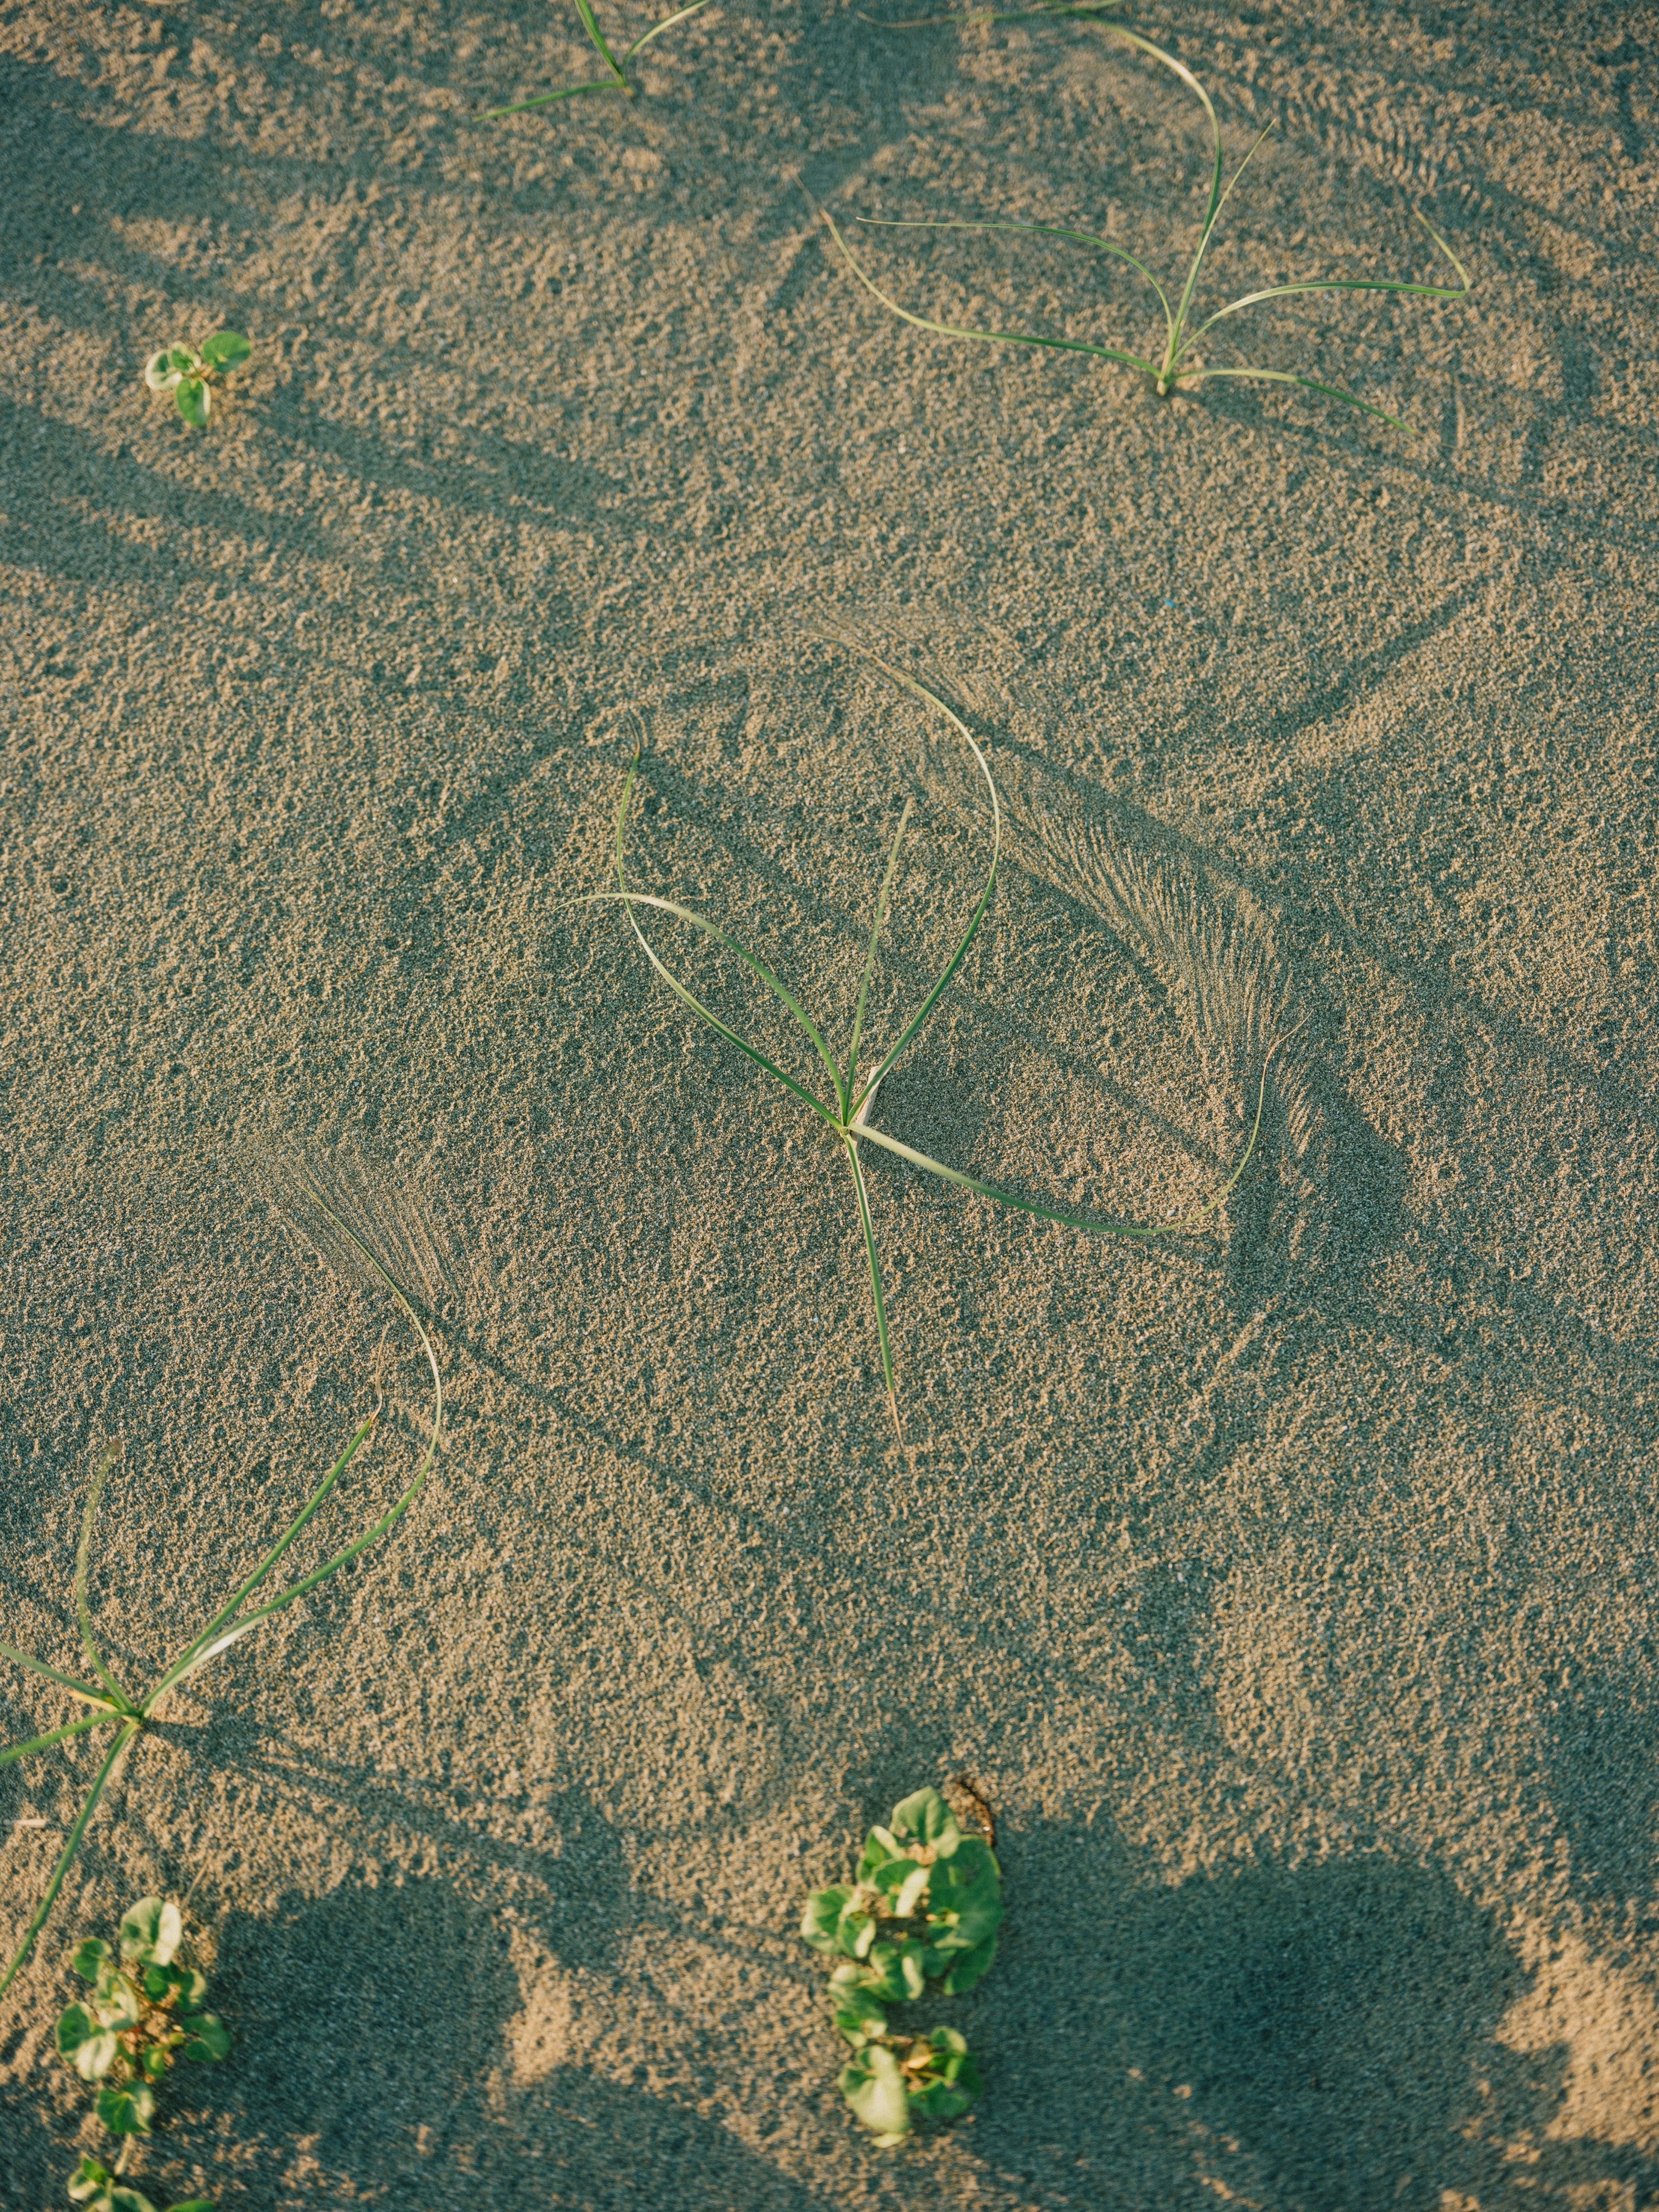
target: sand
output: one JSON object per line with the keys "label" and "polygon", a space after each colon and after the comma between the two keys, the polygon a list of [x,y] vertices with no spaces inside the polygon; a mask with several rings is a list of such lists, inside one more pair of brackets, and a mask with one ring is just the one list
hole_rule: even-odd
{"label": "sand", "polygon": [[[1294,301],[1231,325],[1253,358],[1350,381],[1419,435],[1304,394],[1218,383],[1161,404],[1128,376],[1076,356],[992,349],[907,330],[836,263],[805,190],[845,214],[998,216],[1105,227],[1163,270],[1190,248],[1206,149],[1181,92],[1082,23],[878,33],[848,7],[718,5],[663,39],[641,92],[485,127],[477,110],[568,78],[582,65],[564,8],[503,3],[220,5],[153,11],[52,0],[5,10],[3,1632],[59,1663],[76,1658],[70,1586],[80,1503],[98,1449],[118,1438],[93,1611],[120,1667],[150,1670],[298,1508],[380,1376],[385,1433],[330,1507],[329,1532],[362,1526],[410,1478],[428,1414],[422,1372],[386,1305],[316,1249],[273,1197],[274,1162],[319,1164],[360,1192],[440,1316],[449,1441],[401,1530],[349,1577],[196,1678],[140,1746],[72,1876],[35,1964],[0,2007],[0,2137],[8,2206],[64,2203],[77,2151],[104,2142],[50,2044],[79,1934],[148,1889],[187,1897],[233,2060],[179,2083],[142,2173],[158,2204],[1532,2212],[1659,2204],[1654,596],[1655,15],[1634,7],[1158,4],[1135,20],[1197,67],[1234,156],[1276,124],[1231,206],[1212,275],[1217,301],[1317,272],[1436,273],[1419,204],[1470,264],[1468,305]],[[889,1040],[939,971],[976,896],[986,838],[963,755],[848,639],[945,689],[987,745],[1009,842],[981,934],[932,1023],[882,1089],[881,1124],[919,1148],[1030,1197],[1139,1222],[1190,1212],[1239,1158],[1269,1042],[1261,1145],[1211,1233],[1101,1241],[1004,1209],[868,1152],[905,1435],[896,1440],[844,1171],[805,1113],[652,976],[616,908],[584,905],[636,735],[638,881],[706,908],[774,961],[842,1043],[896,813],[916,799],[872,1033]],[[994,1802],[1010,1917],[990,1979],[952,2011],[983,2057],[977,2113],[896,2151],[876,2150],[847,2118],[822,1970],[794,1936],[804,1889],[849,1865],[859,1835],[910,1787],[967,1771]],[[1128,276],[1078,248],[860,234],[870,266],[923,311],[1144,344]],[[10,1948],[91,1771],[72,1749],[0,1774],[1,1939]],[[254,358],[204,434],[143,386],[143,358],[173,337],[246,330]],[[757,993],[661,924],[658,938],[794,1073],[809,1064]],[[6,1740],[68,1717],[21,1674],[0,1679]]]}

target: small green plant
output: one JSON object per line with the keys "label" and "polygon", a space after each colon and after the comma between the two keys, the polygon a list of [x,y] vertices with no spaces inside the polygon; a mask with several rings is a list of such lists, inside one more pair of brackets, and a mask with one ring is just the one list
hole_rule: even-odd
{"label": "small green plant", "polygon": [[1266,287],[1233,300],[1200,321],[1193,320],[1194,292],[1222,208],[1273,125],[1262,130],[1224,187],[1219,125],[1210,97],[1194,74],[1175,56],[1119,23],[1100,20],[1097,9],[1084,0],[1072,3],[975,15],[909,19],[882,26],[894,30],[945,21],[997,21],[1037,15],[1082,15],[1091,19],[1106,36],[1121,40],[1174,74],[1196,96],[1207,122],[1212,145],[1211,181],[1195,249],[1175,306],[1168,289],[1135,255],[1111,239],[1063,227],[1013,222],[900,220],[858,216],[866,227],[937,230],[1005,231],[1066,240],[1100,251],[1127,264],[1152,287],[1164,320],[1164,343],[1157,355],[1145,355],[1089,341],[945,324],[910,312],[889,295],[861,266],[828,210],[818,209],[837,247],[859,281],[889,310],[913,325],[940,335],[1089,355],[1131,368],[1149,379],[1161,397],[1218,378],[1273,382],[1302,387],[1365,411],[1409,434],[1413,427],[1372,403],[1320,378],[1253,364],[1207,364],[1195,351],[1209,332],[1227,318],[1269,301],[1300,295],[1341,293],[1398,293],[1443,301],[1462,300],[1472,289],[1472,279],[1450,246],[1418,211],[1418,220],[1459,277],[1456,287],[1391,279],[1314,279]]}
{"label": "small green plant", "polygon": [[252,355],[250,340],[237,332],[221,331],[208,338],[200,349],[181,343],[155,352],[145,365],[145,382],[153,392],[173,392],[179,413],[193,427],[205,427],[210,412],[210,385],[216,378],[238,367]]}
{"label": "small green plant", "polygon": [[75,1599],[82,1645],[96,1682],[79,1679],[7,1643],[0,1643],[0,1655],[66,1690],[91,1711],[79,1718],[0,1751],[1,1767],[89,1732],[113,1729],[115,1739],[98,1768],[40,1900],[0,1982],[0,1996],[16,1977],[47,1919],[99,1801],[131,1745],[157,1717],[163,1702],[174,1688],[259,1625],[330,1578],[395,1526],[423,1488],[443,1433],[444,1391],[436,1351],[412,1300],[373,1250],[314,1188],[306,1196],[393,1300],[412,1327],[429,1366],[434,1392],[430,1437],[410,1486],[386,1511],[325,1562],[264,1603],[249,1607],[252,1600],[323,1504],[378,1423],[379,1409],[368,1413],[296,1517],[221,1610],[179,1650],[142,1695],[130,1694],[115,1676],[94,1639],[87,1599],[90,1544],[97,1506],[117,1453],[107,1452],[94,1473],[82,1521],[75,1578]]}
{"label": "small green plant", "polygon": [[947,2121],[966,2112],[982,2090],[981,2075],[962,2034],[945,2026],[912,2034],[891,2027],[890,2008],[921,2000],[933,1982],[940,1996],[960,1996],[975,1987],[993,1965],[1003,1911],[1000,1871],[989,1840],[966,1832],[942,1796],[930,1786],[896,1805],[887,1826],[871,1828],[852,1883],[815,1891],[807,1899],[799,1932],[812,1948],[837,1960],[829,1986],[834,2023],[854,2052],[839,2079],[843,2097],[855,2118],[886,2146],[907,2135],[916,2116]]}
{"label": "small green plant", "polygon": [[524,100],[485,112],[478,119],[495,119],[592,92],[617,92],[632,98],[636,89],[627,76],[627,65],[645,46],[665,32],[698,11],[708,0],[694,0],[657,22],[623,50],[619,58],[599,27],[591,0],[575,0],[575,6],[585,31],[608,72],[605,77],[559,88]]}
{"label": "small green plant", "polygon": [[[179,1960],[184,1926],[177,1905],[147,1896],[130,1908],[118,1926],[118,1955],[101,1939],[83,1940],[70,1961],[75,1972],[92,1985],[91,1997],[68,2007],[56,2025],[56,2048],[86,2082],[100,2084],[96,2108],[99,2121],[125,2140],[113,2169],[84,2155],[68,2186],[71,2199],[94,2205],[95,2212],[155,2212],[148,2198],[120,2181],[135,2139],[150,2136],[156,2103],[155,2087],[179,2057],[198,2063],[216,2063],[228,2054],[231,2039],[218,2016],[204,2009],[208,1984],[200,1972]],[[213,2212],[209,2199],[194,2198],[169,2208],[169,2212]]]}
{"label": "small green plant", "polygon": [[[844,1066],[836,1060],[815,1021],[771,969],[711,921],[676,902],[631,890],[626,882],[624,839],[629,808],[641,761],[637,748],[624,781],[616,815],[617,890],[592,893],[588,902],[610,899],[624,902],[635,935],[653,969],[696,1017],[781,1084],[820,1123],[846,1161],[865,1249],[883,1376],[895,1431],[902,1437],[876,1238],[860,1146],[870,1143],[938,1178],[1050,1222],[1103,1236],[1143,1242],[1173,1233],[1201,1230],[1239,1181],[1254,1152],[1261,1126],[1267,1073],[1264,1060],[1255,1120],[1243,1154],[1225,1184],[1188,1218],[1159,1225],[1089,1218],[1018,1196],[932,1158],[875,1127],[870,1118],[881,1084],[927,1023],[978,932],[994,889],[1000,849],[1001,817],[996,788],[987,758],[958,715],[928,686],[866,654],[890,678],[943,717],[969,748],[989,804],[991,865],[966,928],[942,972],[890,1048],[861,1073],[859,1060],[868,994],[912,805],[907,802],[900,818],[873,919]],[[823,1098],[785,1071],[702,1002],[672,973],[645,936],[635,909],[655,909],[683,922],[733,954],[760,980],[802,1030],[828,1076],[831,1096]]]}

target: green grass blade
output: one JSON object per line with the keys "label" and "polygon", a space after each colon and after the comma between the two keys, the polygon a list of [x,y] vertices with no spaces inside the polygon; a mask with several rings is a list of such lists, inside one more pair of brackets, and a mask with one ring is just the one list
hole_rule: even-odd
{"label": "green grass blade", "polygon": [[906,798],[882,887],[857,1000],[842,1098],[850,1098],[856,1079],[858,1050],[860,1041],[869,987],[875,964],[878,939],[890,909],[891,890],[902,842],[913,810],[913,799]]}
{"label": "green grass blade", "polygon": [[[1155,276],[1137,257],[1109,238],[1064,227],[1006,221],[931,221],[860,217],[856,219],[866,227],[993,231],[1004,230],[1060,238],[1092,246],[1128,264],[1152,286],[1159,301],[1170,328],[1173,331],[1173,318],[1166,295]],[[1138,362],[1150,374],[1156,374],[1156,364]]]}
{"label": "green grass blade", "polygon": [[618,82],[625,86],[626,81],[621,66],[616,59],[599,27],[591,0],[574,0],[577,10],[592,43]]}
{"label": "green grass blade", "polygon": [[707,3],[707,0],[690,0],[690,3],[663,19],[646,32],[626,50],[623,60],[630,60],[649,43],[663,33],[696,12]]}
{"label": "green grass blade", "polygon": [[844,1141],[854,1185],[865,1243],[881,1360],[890,1413],[900,1439],[902,1443],[878,1260],[865,1180],[855,1143],[850,1137]]}
{"label": "green grass blade", "polygon": [[1198,245],[1176,313],[1170,336],[1170,352],[1165,365],[1179,352],[1185,320],[1200,270],[1224,198],[1222,185],[1223,160],[1218,121],[1209,95],[1194,73],[1179,59],[1153,42],[1115,22],[1102,22],[1100,27],[1107,37],[1116,39],[1152,58],[1185,83],[1200,102],[1209,124],[1212,144],[1212,179]]}
{"label": "green grass blade", "polygon": [[626,884],[624,842],[627,813],[640,763],[640,749],[636,747],[620,797],[616,820],[616,853],[618,892],[592,895],[595,900],[619,897],[628,902],[629,919],[638,940],[656,970],[684,1001],[720,1033],[821,1114],[826,1113],[820,1102],[722,1023],[678,982],[653,951],[632,911],[635,903],[655,906],[693,924],[738,956],[764,982],[805,1030],[829,1074],[841,1109],[846,1109],[836,1063],[816,1024],[798,1000],[765,964],[705,918],[673,902],[629,891]]}
{"label": "green grass blade", "polygon": [[87,1656],[118,1711],[131,1711],[131,1702],[99,1653],[93,1636],[87,1600],[90,1540],[96,1510],[106,1480],[118,1452],[113,1446],[106,1454],[94,1472],[83,1517],[77,1553],[75,1594],[82,1639]]}
{"label": "green grass blade", "polygon": [[891,20],[879,19],[857,11],[860,19],[882,28],[891,30],[957,23],[964,25],[1018,20],[1046,15],[1094,15],[1114,10],[1121,5],[1121,0],[1054,0],[1054,4],[1006,10],[955,11],[916,18]]}
{"label": "green grass blade", "polygon": [[991,343],[1005,343],[1046,349],[1070,351],[1104,359],[1156,376],[1158,366],[1121,349],[1091,343],[1018,332],[994,331],[944,324],[916,314],[901,306],[876,283],[855,258],[830,212],[813,202],[850,269],[866,289],[892,313],[915,327],[934,333]]}
{"label": "green grass blade", "polygon": [[21,1943],[0,1980],[0,1996],[3,1996],[24,1963],[52,1910],[88,1824],[118,1761],[137,1732],[139,1723],[135,1718],[126,1718],[118,1741],[101,1765],[54,1869],[46,1891],[28,1926]]}
{"label": "green grass blade", "polygon": [[1069,1214],[1022,1198],[939,1163],[866,1123],[860,1127],[860,1138],[875,1144],[938,1177],[1018,1209],[1065,1226],[1136,1241],[1149,1241],[1170,1233],[1180,1224],[1162,1226],[1119,1223]]}
{"label": "green grass blade", "polygon": [[1001,826],[999,799],[988,762],[961,718],[928,686],[866,651],[863,655],[904,689],[908,690],[944,714],[967,743],[986,786],[992,808],[993,848],[990,866],[984,885],[963,935],[944,970],[893,1047],[880,1061],[852,1103],[850,1119],[855,1117],[925,1022],[962,961],[977,932],[991,897],[1000,859]]}
{"label": "green grass blade", "polygon": [[550,104],[592,92],[625,92],[628,88],[624,82],[611,80],[600,80],[567,87],[520,101],[480,112],[473,120],[495,119],[544,106]]}
{"label": "green grass blade", "polygon": [[44,1676],[90,1703],[106,1707],[108,1701],[104,1693],[8,1644],[0,1643],[0,1656],[9,1659],[25,1668]]}
{"label": "green grass blade", "polygon": [[[409,1487],[374,1523],[327,1562],[264,1605],[237,1620],[203,1648],[198,1638],[172,1664],[147,1694],[143,1708],[148,1717],[162,1695],[263,1621],[321,1583],[394,1526],[422,1491],[442,1438],[445,1394],[435,1346],[410,1297],[375,1253],[313,1185],[308,1200],[349,1243],[389,1292],[413,1329],[429,1366],[434,1392],[430,1437]],[[368,1425],[349,1447],[355,1452]],[[284,1549],[295,1528],[283,1540],[278,1550]],[[315,1507],[307,1505],[305,1518]]]}
{"label": "green grass blade", "polygon": [[246,1582],[211,1621],[172,1662],[150,1693],[151,1700],[182,1678],[207,1645],[234,1620],[242,1604],[270,1574],[328,1496],[376,1422],[378,1414],[372,1414],[362,1425],[298,1516]]}
{"label": "green grass blade", "polygon": [[1261,1127],[1265,1102],[1265,1089],[1269,1063],[1281,1039],[1277,1041],[1264,1057],[1261,1073],[1257,1105],[1251,1131],[1244,1152],[1232,1174],[1213,1197],[1200,1206],[1195,1219],[1201,1222],[1203,1217],[1218,1209],[1240,1181],[1255,1152]]}
{"label": "green grass blade", "polygon": [[1184,372],[1182,383],[1196,383],[1216,378],[1276,381],[1295,386],[1338,400],[1373,415],[1394,427],[1413,435],[1420,434],[1413,425],[1345,390],[1298,374],[1253,366],[1231,366]]}
{"label": "green grass blade", "polygon": [[[710,1028],[777,1079],[820,1117],[836,1127],[836,1118],[817,1097],[715,1015],[672,974],[635,921],[635,933],[654,970],[681,1000]],[[762,963],[707,919],[675,902],[650,895],[626,890],[591,894],[584,902],[621,902],[629,908],[637,904],[659,909],[696,927],[738,955],[793,1007],[794,1002],[785,988]],[[823,1057],[825,1051],[814,1024],[796,1007]],[[839,1093],[840,1071],[829,1062]]]}
{"label": "green grass blade", "polygon": [[0,1768],[58,1743],[94,1729],[119,1722],[123,1717],[114,1711],[107,1711],[86,1716],[46,1734],[0,1750]]}
{"label": "green grass blade", "polygon": [[1218,321],[1262,301],[1301,295],[1345,292],[1403,293],[1443,301],[1466,300],[1473,288],[1473,280],[1460,259],[1417,210],[1413,211],[1437,247],[1450,262],[1461,282],[1457,286],[1432,285],[1404,280],[1307,280],[1259,289],[1220,308],[1194,331],[1188,343],[1193,345]]}

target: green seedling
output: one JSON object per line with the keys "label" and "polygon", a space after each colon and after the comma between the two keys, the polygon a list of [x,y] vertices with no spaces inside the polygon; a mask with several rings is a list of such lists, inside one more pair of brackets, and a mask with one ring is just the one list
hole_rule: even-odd
{"label": "green seedling", "polygon": [[[146,2198],[120,2181],[133,2141],[149,2135],[156,2102],[154,2087],[179,2059],[212,2063],[226,2057],[231,2040],[219,2017],[205,2009],[207,1983],[201,1972],[179,1959],[184,1929],[178,1906],[149,1896],[135,1903],[119,1923],[118,1954],[100,1939],[83,1940],[70,1961],[75,1972],[92,1985],[91,1996],[69,2007],[56,2023],[56,2048],[87,2082],[99,2084],[96,2110],[100,2123],[125,2139],[113,2170],[84,2156],[68,2185],[71,2198],[119,2212],[155,2212]],[[212,2212],[208,2200],[199,2198],[170,2208],[170,2212]]]}
{"label": "green seedling", "polygon": [[[88,2212],[157,2212],[151,2199],[120,2179],[120,2161],[113,2171],[89,2154],[83,2155],[67,2187],[70,2199],[88,2208]],[[194,2197],[171,2204],[166,2212],[214,2212],[210,2199]]]}
{"label": "green seedling", "polygon": [[436,1351],[413,1302],[372,1249],[314,1189],[307,1196],[387,1291],[412,1327],[430,1369],[434,1394],[430,1437],[410,1486],[389,1509],[325,1563],[261,1604],[250,1606],[252,1600],[320,1508],[378,1424],[379,1408],[364,1419],[299,1514],[220,1611],[177,1652],[142,1695],[130,1693],[116,1678],[94,1639],[87,1599],[89,1552],[97,1506],[116,1454],[106,1453],[94,1473],[82,1522],[75,1579],[75,1598],[82,1646],[96,1682],[76,1677],[4,1642],[0,1655],[58,1685],[91,1710],[81,1717],[0,1751],[0,1767],[82,1735],[109,1729],[115,1731],[26,1931],[0,1982],[0,1995],[12,1984],[45,1924],[98,1804],[124,1756],[179,1686],[267,1620],[322,1584],[397,1525],[424,1486],[441,1439],[445,1395]]}
{"label": "green seedling", "polygon": [[577,11],[588,38],[608,72],[600,79],[562,88],[524,100],[485,112],[478,119],[495,119],[590,93],[613,92],[632,98],[637,89],[627,75],[627,66],[642,49],[665,32],[700,10],[708,0],[695,0],[658,21],[618,55],[599,28],[591,0],[574,0]]}
{"label": "green seedling", "polygon": [[[988,874],[963,935],[939,975],[889,1049],[861,1072],[860,1056],[869,990],[911,809],[908,802],[902,814],[876,908],[844,1062],[837,1061],[813,1018],[767,964],[705,917],[673,901],[631,890],[626,881],[624,839],[629,805],[640,765],[637,749],[624,781],[616,815],[617,890],[591,894],[589,902],[611,899],[624,903],[636,939],[654,971],[696,1018],[774,1078],[813,1115],[848,1166],[856,1218],[862,1235],[884,1381],[894,1428],[902,1440],[882,1279],[860,1146],[870,1144],[949,1183],[1048,1221],[1102,1236],[1140,1242],[1204,1229],[1243,1174],[1255,1149],[1261,1126],[1267,1067],[1264,1060],[1254,1124],[1243,1155],[1226,1183],[1189,1217],[1160,1225],[1079,1217],[1012,1194],[924,1154],[876,1127],[871,1118],[881,1084],[924,1027],[978,932],[994,890],[1000,850],[1001,816],[996,788],[987,758],[958,715],[928,686],[867,655],[897,684],[945,719],[970,752],[988,803],[991,854]],[[819,1095],[785,1071],[699,1000],[665,965],[640,927],[638,909],[657,910],[691,927],[737,957],[781,1003],[804,1033],[829,1079],[829,1096]]]}
{"label": "green seedling", "polygon": [[173,392],[179,413],[193,427],[205,428],[211,410],[210,386],[215,379],[238,367],[250,356],[252,349],[249,340],[237,332],[222,331],[209,337],[199,350],[180,342],[151,356],[145,367],[145,382],[153,392]]}
{"label": "green seedling", "polygon": [[988,1841],[965,1831],[939,1791],[926,1787],[896,1805],[888,1825],[871,1829],[853,1882],[811,1893],[805,1903],[799,1933],[814,1949],[836,1960],[829,1987],[834,2023],[854,2052],[839,2081],[844,2099],[855,2118],[884,2145],[901,2141],[916,2116],[951,2120],[967,2110],[981,2092],[983,2082],[963,2037],[948,2027],[915,2034],[893,2032],[888,2008],[923,1998],[931,1982],[943,1996],[963,1995],[977,1984],[993,1965],[1003,1911],[1000,1867]]}
{"label": "green seedling", "polygon": [[1219,125],[1210,97],[1194,74],[1170,53],[1121,24],[1099,20],[1096,8],[1073,3],[963,16],[922,18],[884,26],[896,30],[929,21],[1002,21],[1036,15],[1081,15],[1094,18],[1103,33],[1126,44],[1174,74],[1198,100],[1206,121],[1212,145],[1211,178],[1196,246],[1175,305],[1168,288],[1132,252],[1111,239],[1063,227],[1014,222],[898,220],[859,216],[867,228],[1012,233],[1068,241],[1103,252],[1132,267],[1155,294],[1165,327],[1161,351],[1146,355],[1089,341],[948,324],[915,313],[893,299],[863,268],[828,210],[818,209],[836,246],[857,278],[885,307],[914,326],[940,335],[1086,355],[1125,367],[1146,377],[1161,397],[1218,378],[1297,386],[1371,414],[1401,430],[1413,432],[1413,425],[1323,378],[1249,363],[1210,364],[1196,351],[1209,333],[1225,319],[1267,301],[1303,295],[1352,293],[1405,294],[1440,301],[1462,300],[1472,289],[1472,278],[1451,248],[1418,211],[1418,220],[1460,279],[1455,287],[1392,279],[1316,279],[1270,286],[1249,292],[1195,321],[1192,301],[1222,208],[1273,125],[1264,128],[1224,186]]}

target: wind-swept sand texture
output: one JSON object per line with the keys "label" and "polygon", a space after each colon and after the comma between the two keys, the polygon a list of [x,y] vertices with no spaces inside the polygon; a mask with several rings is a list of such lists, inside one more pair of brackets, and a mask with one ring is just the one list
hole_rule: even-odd
{"label": "wind-swept sand texture", "polygon": [[[1106,223],[1160,269],[1181,264],[1200,201],[1205,145],[1181,90],[1079,21],[890,36],[829,0],[720,5],[663,39],[644,95],[486,126],[468,118],[585,69],[572,9],[523,0],[4,9],[3,1632],[62,1664],[80,1498],[97,1448],[118,1437],[94,1613],[120,1665],[153,1668],[388,1393],[389,1423],[328,1520],[339,1541],[408,1480],[427,1398],[415,1347],[272,1202],[273,1163],[308,1158],[394,1224],[441,1320],[453,1441],[395,1540],[195,1680],[98,1819],[37,1964],[0,2008],[8,2207],[66,2202],[88,2101],[49,2045],[70,1942],[148,1887],[189,1896],[233,2060],[191,2077],[142,2177],[157,2200],[210,2183],[221,2210],[1603,2212],[1659,2204],[1655,1021],[1656,20],[1651,9],[1161,2],[1134,19],[1203,72],[1234,157],[1275,130],[1230,207],[1212,277],[1215,301],[1261,283],[1328,272],[1437,274],[1419,204],[1472,265],[1468,307],[1292,302],[1235,325],[1255,358],[1346,380],[1422,427],[1414,440],[1325,402],[1243,385],[1166,404],[1078,358],[947,343],[882,313],[830,252],[802,191],[853,212]],[[1059,1203],[1164,1220],[1192,1210],[1237,1158],[1267,1042],[1263,1147],[1210,1236],[1146,1249],[1057,1231],[871,1154],[906,1441],[895,1443],[842,1164],[775,1084],[698,1031],[653,977],[605,886],[611,813],[638,726],[639,881],[708,908],[758,949],[844,1041],[869,914],[900,805],[919,800],[872,1033],[893,1035],[960,928],[985,865],[963,761],[913,702],[823,632],[941,683],[988,745],[1010,813],[1008,860],[979,942],[918,1048],[883,1086],[880,1124],[909,1144]],[[993,1798],[1012,1909],[992,1978],[955,2013],[984,2057],[977,2116],[896,2154],[850,2124],[822,1970],[794,1935],[801,1894],[905,1789],[967,1770]],[[922,310],[1146,343],[1128,275],[1079,249],[859,233],[881,279]],[[1,1941],[15,1936],[91,1767],[83,1748],[0,1775]],[[257,350],[204,435],[141,380],[145,355],[225,323]],[[50,1686],[0,1678],[8,1740],[68,1717]],[[782,1037],[754,995],[653,923],[720,1004]]]}

